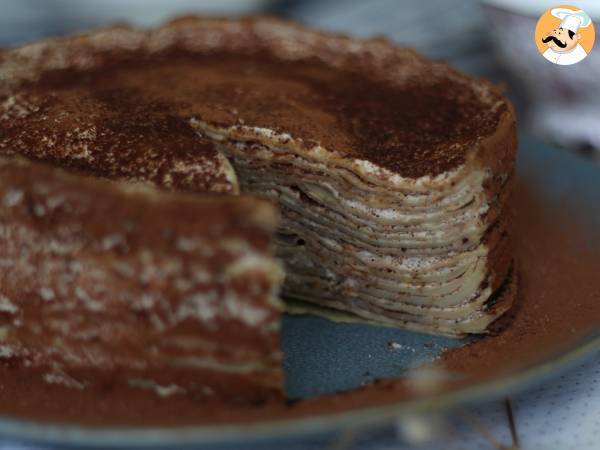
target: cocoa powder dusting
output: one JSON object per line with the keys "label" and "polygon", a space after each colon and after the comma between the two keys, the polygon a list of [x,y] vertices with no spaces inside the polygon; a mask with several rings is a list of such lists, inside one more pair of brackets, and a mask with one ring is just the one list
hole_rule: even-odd
{"label": "cocoa powder dusting", "polygon": [[[492,334],[465,346],[449,350],[435,363],[436,367],[464,375],[460,379],[438,385],[435,392],[451,391],[473,383],[485,382],[535,364],[572,347],[584,336],[600,328],[600,231],[580,224],[558,203],[549,203],[521,182],[516,190],[519,293],[515,307],[510,314],[494,324]],[[86,380],[85,389],[67,387],[70,378],[53,377],[54,384],[44,381],[44,372],[6,363],[0,369],[0,415],[24,417],[44,421],[81,423],[96,426],[116,425],[167,426],[245,422],[288,419],[319,414],[331,414],[352,409],[400,402],[417,398],[423,394],[406,379],[384,380],[369,386],[344,393],[291,403],[278,399],[248,404],[223,403],[214,397],[198,397],[176,392],[165,399],[145,389],[134,389],[103,374],[93,373],[68,374],[73,378]]]}
{"label": "cocoa powder dusting", "polygon": [[[69,69],[45,72],[36,83],[23,86],[17,93],[27,99],[26,106],[34,112],[18,120],[0,121],[0,152],[10,149],[25,153],[41,154],[52,160],[55,145],[72,146],[71,130],[65,130],[48,149],[48,137],[56,134],[53,129],[57,120],[78,128],[95,128],[97,136],[89,143],[90,162],[77,155],[77,168],[109,177],[122,177],[122,173],[98,173],[98,167],[107,167],[106,154],[123,166],[127,176],[136,176],[136,157],[152,152],[161,164],[155,163],[161,171],[175,158],[186,161],[191,152],[209,159],[214,156],[214,149],[201,142],[187,123],[191,117],[222,127],[246,126],[264,128],[291,135],[308,148],[318,145],[344,156],[366,160],[408,178],[442,174],[461,165],[483,140],[493,136],[503,116],[508,114],[508,103],[490,83],[462,75],[444,65],[420,61],[413,75],[393,84],[365,62],[355,61],[337,69],[316,58],[284,60],[264,50],[256,50],[250,54],[221,52],[217,53],[185,52],[171,49],[158,55],[132,54],[124,61],[117,59],[97,69],[84,71]],[[134,133],[124,133],[125,123]],[[19,141],[22,148],[13,149]]]}
{"label": "cocoa powder dusting", "polygon": [[449,350],[443,357],[442,364],[445,369],[468,374],[472,378],[486,377],[494,373],[506,373],[527,361],[534,361],[565,350],[587,334],[597,331],[600,327],[600,232],[575,223],[567,211],[561,211],[558,203],[550,205],[542,203],[538,194],[521,184],[517,190],[515,198],[517,205],[517,230],[515,247],[517,255],[519,279],[518,293],[513,308],[490,327],[491,335],[469,345]]}

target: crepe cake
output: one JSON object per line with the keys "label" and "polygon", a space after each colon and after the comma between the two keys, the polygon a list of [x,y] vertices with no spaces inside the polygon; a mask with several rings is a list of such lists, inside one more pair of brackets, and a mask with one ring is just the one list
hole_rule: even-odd
{"label": "crepe cake", "polygon": [[[461,74],[445,64],[428,61],[410,49],[397,48],[383,39],[362,40],[320,32],[274,18],[213,19],[187,17],[150,30],[116,27],[74,37],[49,40],[0,53],[0,190],[2,223],[0,238],[2,333],[1,357],[23,359],[30,365],[50,364],[57,370],[91,367],[140,371],[177,367],[210,390],[226,391],[232,380],[242,379],[240,391],[281,388],[278,294],[350,313],[367,320],[418,331],[459,337],[471,333],[486,333],[487,326],[511,306],[517,286],[511,247],[510,212],[516,144],[513,108],[490,83]],[[285,282],[281,273],[279,259],[286,266]]]}
{"label": "crepe cake", "polygon": [[48,367],[47,381],[78,387],[68,369],[92,368],[111,373],[126,368],[132,383],[156,383],[156,387],[171,385],[172,376],[163,369],[172,367],[182,385],[203,379],[208,385],[202,389],[209,395],[266,395],[280,386],[282,380],[278,333],[280,309],[277,293],[282,277],[281,267],[272,257],[272,236],[278,223],[276,210],[263,200],[245,196],[170,194],[135,183],[116,183],[72,173],[23,158],[0,158],[0,266],[1,360],[36,367]]}

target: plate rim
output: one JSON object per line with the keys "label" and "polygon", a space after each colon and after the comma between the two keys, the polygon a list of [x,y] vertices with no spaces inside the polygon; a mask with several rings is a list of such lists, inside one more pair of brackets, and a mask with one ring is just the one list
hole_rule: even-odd
{"label": "plate rim", "polygon": [[592,332],[578,339],[572,346],[504,376],[499,376],[439,394],[433,394],[389,404],[349,410],[286,420],[270,420],[244,424],[222,425],[204,425],[177,427],[110,427],[100,428],[69,424],[46,424],[29,420],[0,416],[0,437],[40,445],[63,445],[83,447],[111,446],[124,447],[141,445],[146,447],[218,444],[229,444],[243,441],[247,443],[300,436],[306,437],[324,433],[338,432],[348,427],[365,428],[385,425],[407,416],[428,412],[441,412],[457,406],[495,398],[522,390],[533,384],[553,377],[567,370],[575,364],[600,354],[600,331]]}

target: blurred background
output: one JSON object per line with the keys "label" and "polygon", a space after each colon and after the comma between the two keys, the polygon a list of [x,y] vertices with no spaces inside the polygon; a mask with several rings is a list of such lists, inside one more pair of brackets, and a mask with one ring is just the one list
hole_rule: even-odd
{"label": "blurred background", "polygon": [[[47,36],[62,35],[118,22],[127,22],[142,26],[153,26],[173,16],[191,13],[225,15],[264,13],[281,15],[321,28],[349,33],[359,36],[384,35],[400,44],[413,47],[432,58],[446,60],[466,72],[491,79],[502,85],[517,107],[521,128],[551,143],[577,151],[595,160],[600,160],[600,50],[592,51],[584,61],[572,66],[556,66],[543,59],[537,52],[533,36],[536,22],[543,11],[559,5],[551,0],[254,0],[0,0],[0,46],[15,46]],[[600,0],[579,0],[576,6],[583,9],[598,23],[600,19]]]}
{"label": "blurred background", "polygon": [[[561,3],[543,0],[191,0],[0,0],[0,47],[16,46],[45,37],[62,35],[118,22],[127,22],[141,26],[153,26],[171,17],[190,13],[218,15],[265,13],[280,15],[320,28],[363,36],[383,35],[401,45],[413,47],[429,57],[444,60],[468,73],[488,78],[503,86],[517,108],[522,143],[531,135],[557,146],[570,149],[591,160],[600,161],[600,48],[596,48],[584,61],[573,66],[555,66],[538,55],[533,37],[536,22],[542,12]],[[558,384],[547,384],[512,400],[519,423],[520,448],[559,449],[600,449],[600,410],[591,391],[600,389],[600,361],[596,360],[582,366]],[[411,423],[400,423],[397,427],[356,436],[353,448],[400,450],[421,443],[425,448],[506,449],[515,443],[507,424],[505,405],[500,401],[466,410],[467,420],[457,416],[424,421],[417,417]],[[437,425],[448,420],[458,421],[458,435],[444,442],[443,448],[429,443]],[[577,6],[585,10],[600,25],[600,0],[577,0]],[[288,450],[322,448],[321,440],[287,445]],[[0,449],[32,448],[4,441],[0,437]],[[560,383],[570,387],[566,391]]]}

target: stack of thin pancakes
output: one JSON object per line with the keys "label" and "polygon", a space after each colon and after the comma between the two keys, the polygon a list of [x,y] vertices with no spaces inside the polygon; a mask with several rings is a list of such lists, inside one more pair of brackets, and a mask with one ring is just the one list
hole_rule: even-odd
{"label": "stack of thin pancakes", "polygon": [[[118,28],[66,39],[47,41],[0,54],[0,209],[2,358],[23,359],[32,366],[52,365],[51,379],[70,382],[65,371],[90,368],[125,370],[136,385],[157,386],[178,379],[182,387],[234,397],[260,395],[261,388],[281,388],[278,290],[285,296],[348,312],[368,320],[426,332],[456,336],[481,332],[511,306],[515,291],[510,230],[510,206],[516,145],[513,109],[491,84],[462,75],[443,64],[429,62],[410,50],[396,48],[381,40],[363,41],[314,31],[274,19],[257,18],[236,20],[186,18],[149,31]],[[276,255],[287,268],[283,283]],[[280,209],[279,229],[273,212]]]}
{"label": "stack of thin pancakes", "polygon": [[[282,290],[285,296],[353,313],[360,317],[409,329],[453,336],[484,332],[487,326],[510,305],[494,309],[493,300],[503,293],[494,292],[494,271],[490,270],[489,244],[499,220],[498,199],[490,199],[483,185],[489,176],[484,170],[463,167],[436,177],[424,177],[418,180],[383,176],[371,163],[350,165],[336,159],[321,158],[319,152],[292,151],[276,144],[266,145],[226,139],[216,146],[230,157],[244,192],[260,194],[278,204],[283,214],[277,240],[278,255],[286,262],[286,281]],[[492,244],[503,247],[507,244],[498,237]]]}

